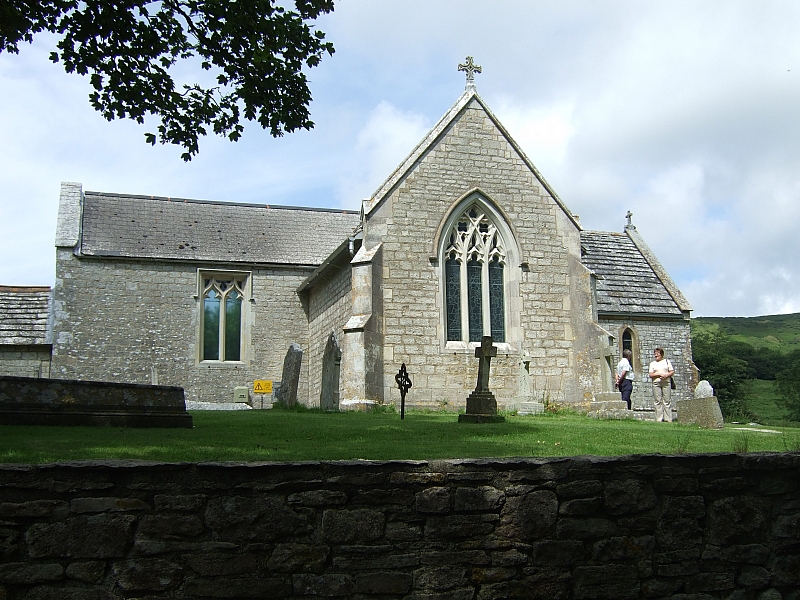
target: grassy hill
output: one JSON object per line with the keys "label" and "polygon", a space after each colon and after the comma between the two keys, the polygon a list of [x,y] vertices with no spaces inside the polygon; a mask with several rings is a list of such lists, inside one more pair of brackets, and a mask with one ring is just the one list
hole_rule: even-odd
{"label": "grassy hill", "polygon": [[800,313],[775,315],[751,317],[700,317],[692,319],[691,324],[693,332],[716,328],[729,335],[735,340],[745,342],[756,348],[767,348],[778,351],[784,354],[800,348]]}

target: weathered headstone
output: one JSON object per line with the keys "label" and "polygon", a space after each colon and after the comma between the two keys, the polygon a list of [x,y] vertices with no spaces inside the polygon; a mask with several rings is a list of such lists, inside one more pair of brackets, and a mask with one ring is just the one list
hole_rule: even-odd
{"label": "weathered headstone", "polygon": [[297,395],[303,352],[301,348],[298,344],[294,343],[290,345],[284,360],[283,370],[279,395],[280,401],[285,405],[290,407],[296,405],[297,401]]}
{"label": "weathered headstone", "polygon": [[679,424],[694,424],[704,428],[723,429],[723,417],[712,387],[708,381],[702,379],[696,387],[693,399],[679,400],[677,404],[677,416]]}
{"label": "weathered headstone", "polygon": [[537,402],[533,396],[532,387],[532,377],[530,372],[530,368],[532,357],[525,351],[521,357],[519,365],[519,398],[517,408],[518,414],[522,416],[540,414],[544,413],[545,408],[543,402]]}
{"label": "weathered headstone", "polygon": [[335,335],[332,331],[326,345],[323,355],[323,367],[320,398],[320,408],[323,410],[330,410],[335,411],[339,409],[339,390],[341,363],[342,353]]}
{"label": "weathered headstone", "polygon": [[476,388],[467,399],[466,414],[459,415],[459,422],[477,423],[500,422],[506,420],[501,416],[497,416],[497,403],[495,397],[489,389],[489,381],[491,358],[497,355],[497,350],[493,345],[492,336],[483,336],[481,345],[475,349],[475,357],[479,359],[479,364]]}
{"label": "weathered headstone", "polygon": [[694,394],[695,399],[706,398],[714,397],[714,392],[713,388],[710,383],[706,380],[701,380],[698,384],[695,389]]}

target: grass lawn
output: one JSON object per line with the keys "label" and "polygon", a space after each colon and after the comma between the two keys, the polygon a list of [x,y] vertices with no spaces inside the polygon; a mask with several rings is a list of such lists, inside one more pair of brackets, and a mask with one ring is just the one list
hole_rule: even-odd
{"label": "grass lawn", "polygon": [[134,459],[175,462],[190,461],[289,461],[357,459],[419,459],[596,455],[617,455],[658,452],[662,454],[800,450],[800,428],[776,428],[780,433],[744,431],[728,423],[723,431],[703,430],[693,426],[635,421],[603,421],[572,414],[549,414],[533,417],[508,417],[504,424],[457,424],[457,415],[450,413],[409,413],[403,422],[396,413],[328,413],[272,411],[193,411],[194,429],[134,429],[99,427],[0,426],[0,463],[37,463],[84,459]]}

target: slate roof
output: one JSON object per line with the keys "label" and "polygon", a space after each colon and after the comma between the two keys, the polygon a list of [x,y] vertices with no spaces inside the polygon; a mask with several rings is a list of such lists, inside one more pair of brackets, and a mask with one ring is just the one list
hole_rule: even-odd
{"label": "slate roof", "polygon": [[50,288],[43,286],[0,286],[0,345],[41,345],[46,343],[46,330],[50,297]]}
{"label": "slate roof", "polygon": [[351,234],[360,222],[359,214],[352,211],[205,201],[91,192],[85,192],[82,226],[81,254],[91,256],[266,264],[318,265]]}
{"label": "slate roof", "polygon": [[671,315],[682,316],[681,308],[653,267],[630,237],[623,233],[588,231],[581,231],[582,263],[599,276],[597,283],[597,313]]}

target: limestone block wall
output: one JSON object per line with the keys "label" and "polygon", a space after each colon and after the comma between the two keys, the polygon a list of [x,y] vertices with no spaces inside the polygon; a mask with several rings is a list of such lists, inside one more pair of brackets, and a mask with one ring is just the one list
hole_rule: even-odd
{"label": "limestone block wall", "polygon": [[796,600],[800,597],[800,454],[595,457],[534,459],[266,464],[156,464],[115,462],[44,465],[0,465],[0,599],[41,599],[64,600],[341,597],[364,599],[569,599]]}
{"label": "limestone block wall", "polygon": [[577,389],[573,339],[569,256],[579,256],[575,227],[518,154],[478,104],[473,102],[395,187],[368,215],[365,227],[365,245],[370,248],[382,241],[384,261],[385,398],[398,397],[393,380],[400,363],[405,361],[414,382],[413,401],[434,406],[442,402],[462,402],[474,387],[472,348],[456,350],[446,348],[443,313],[442,265],[437,262],[434,244],[438,230],[458,201],[477,190],[498,208],[515,233],[521,263],[507,265],[506,279],[516,281],[506,299],[508,346],[496,362],[493,389],[500,403],[513,401],[519,393],[518,357],[523,351],[533,356],[533,388],[557,400],[568,400],[568,390]]}
{"label": "limestone block wall", "polygon": [[308,371],[307,383],[309,391],[307,405],[319,407],[322,379],[323,356],[330,332],[334,332],[341,348],[343,338],[343,328],[351,313],[351,271],[349,263],[350,255],[346,253],[330,266],[316,282],[308,294],[308,340],[304,358]]}
{"label": "limestone block wall", "polygon": [[[282,269],[233,269],[249,272],[252,283],[252,298],[243,304],[244,361],[234,363],[205,363],[200,361],[199,339],[201,300],[198,294],[198,268],[221,269],[220,265],[205,265],[77,258],[70,250],[58,249],[57,269],[53,295],[53,352],[51,377],[68,379],[114,381],[128,383],[154,383],[184,387],[187,401],[231,402],[235,386],[246,385],[252,388],[253,379],[280,380],[285,353],[292,341],[307,347],[307,324],[305,312],[295,291],[306,275],[307,271]],[[301,377],[300,398],[307,398],[307,377]]]}
{"label": "limestone block wall", "polygon": [[42,346],[0,346],[0,375],[6,375],[24,377],[49,377],[51,352],[50,346],[40,345]]}
{"label": "limestone block wall", "polygon": [[675,377],[676,389],[671,391],[673,408],[676,409],[676,401],[694,397],[695,379],[692,358],[690,322],[686,320],[655,319],[651,320],[631,320],[609,319],[601,317],[600,324],[616,337],[617,345],[617,353],[614,360],[619,361],[621,357],[622,345],[622,332],[627,327],[633,331],[634,353],[634,370],[636,377],[632,399],[633,408],[653,408],[651,383],[647,374],[650,362],[654,360],[653,352],[656,347],[663,348],[666,356],[672,363],[676,373]]}

